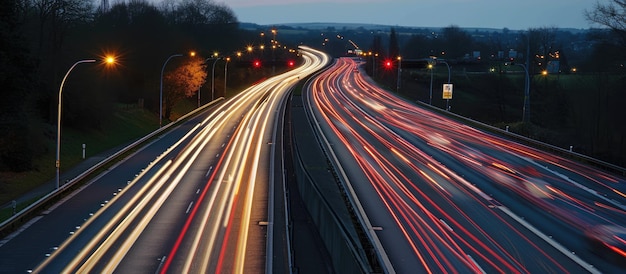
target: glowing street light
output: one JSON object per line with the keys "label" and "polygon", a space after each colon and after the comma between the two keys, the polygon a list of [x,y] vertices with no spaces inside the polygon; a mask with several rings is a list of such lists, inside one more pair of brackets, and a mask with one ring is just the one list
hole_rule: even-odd
{"label": "glowing street light", "polygon": [[[212,78],[211,82],[212,86],[211,93],[211,101],[215,100],[214,99],[214,79],[215,65],[218,60],[223,59],[218,57],[219,55],[219,53],[218,52],[214,52],[212,56],[213,57],[206,58],[203,63],[205,63],[210,60],[214,60],[214,62],[212,68]],[[198,95],[198,107],[200,107],[201,103],[200,99],[201,89],[200,87],[197,93]],[[236,53],[240,56],[241,54],[240,52]]]}
{"label": "glowing street light", "polygon": [[401,83],[401,72],[402,72],[401,68],[402,62],[402,58],[401,56],[397,56],[398,64],[398,68],[397,75],[398,73],[397,80],[397,87],[396,92],[399,92],[400,87]]}
{"label": "glowing street light", "polygon": [[428,68],[430,71],[430,80],[429,99],[429,105],[432,105],[432,101],[433,83],[433,78],[434,62],[436,62],[435,57],[432,57],[431,55],[431,59],[428,64]]}
{"label": "glowing street light", "polygon": [[[447,84],[450,84],[451,78],[451,70],[449,64],[444,60],[438,60],[438,62],[445,64],[448,70],[448,79]],[[449,100],[451,99],[446,99],[446,110],[450,111],[449,104]]]}
{"label": "glowing street light", "polygon": [[277,43],[276,39],[277,33],[277,29],[273,27],[271,31],[273,35],[272,44],[272,75],[276,74],[275,73],[275,61],[276,63],[275,56],[275,51]]}
{"label": "glowing street light", "polygon": [[227,57],[223,60],[225,60],[224,77],[224,96],[225,96],[227,91],[227,87],[228,63],[229,63],[231,59],[230,57]]}
{"label": "glowing street light", "polygon": [[216,56],[218,56],[218,53],[214,53],[214,57],[215,59],[212,66],[212,71],[211,94],[211,101],[215,100],[214,99],[214,93],[215,85],[214,81],[215,77],[215,67],[218,60],[223,59]]}
{"label": "glowing street light", "polygon": [[171,59],[175,57],[181,57],[184,55],[182,54],[173,54],[167,58],[162,67],[160,81],[160,90],[159,109],[159,128],[163,127],[162,126],[162,119],[163,101],[163,76],[166,65],[170,60]]}
{"label": "glowing street light", "polygon": [[[60,155],[61,133],[61,125],[62,103],[62,94],[64,85],[66,80],[70,73],[78,64],[85,63],[93,63],[97,61],[94,59],[87,59],[78,61],[72,65],[66,73],[61,83],[59,90],[58,96],[57,117],[57,133],[56,156],[55,165],[56,171],[56,175],[55,186],[58,190],[60,186]],[[105,63],[110,64],[114,64],[116,59],[112,56],[109,56],[104,59]]]}

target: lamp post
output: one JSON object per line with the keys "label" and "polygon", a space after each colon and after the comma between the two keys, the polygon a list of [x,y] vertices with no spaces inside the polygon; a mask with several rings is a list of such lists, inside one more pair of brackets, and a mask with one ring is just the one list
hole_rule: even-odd
{"label": "lamp post", "polygon": [[230,57],[228,57],[223,60],[225,60],[224,77],[224,96],[226,96],[227,88],[227,80],[228,64],[230,61]]}
{"label": "lamp post", "polygon": [[523,68],[525,73],[525,81],[524,96],[523,111],[522,122],[526,122],[530,117],[530,94],[529,90],[530,86],[530,80],[529,73],[528,69],[525,64],[514,64]]}
{"label": "lamp post", "polygon": [[523,67],[525,71],[525,88],[524,99],[523,114],[522,121],[523,123],[530,119],[530,82],[529,69],[528,65],[530,64],[530,33],[531,35],[530,29],[527,33],[527,37],[526,58],[526,64],[517,64]]}
{"label": "lamp post", "polygon": [[159,113],[159,128],[163,127],[162,126],[162,120],[163,100],[163,78],[164,70],[167,64],[171,58],[176,57],[181,57],[184,55],[182,54],[176,54],[169,56],[164,63],[162,67],[160,81],[160,93],[159,108],[160,106]]}
{"label": "lamp post", "polygon": [[271,30],[273,35],[272,46],[272,75],[276,74],[275,73],[275,50],[277,42],[276,39],[277,30],[276,28],[272,28],[272,30]]}
{"label": "lamp post", "polygon": [[428,67],[430,70],[430,81],[429,98],[429,105],[432,105],[432,96],[433,80],[433,76],[434,64],[429,62]]}
{"label": "lamp post", "polygon": [[400,56],[397,57],[398,63],[398,71],[397,84],[397,88],[396,92],[399,92],[401,81],[401,74],[402,70],[401,69],[402,61],[402,57]]}
{"label": "lamp post", "polygon": [[[447,84],[450,84],[451,78],[451,72],[449,64],[445,61],[444,60],[440,60],[441,63],[445,64],[448,70],[448,79]],[[451,99],[446,99],[446,110],[449,110],[449,100]]]}
{"label": "lamp post", "polygon": [[58,97],[57,130],[56,160],[55,162],[56,172],[56,189],[60,188],[60,153],[61,131],[61,124],[62,102],[62,93],[64,84],[68,76],[75,66],[81,63],[92,63],[97,61],[93,59],[88,59],[86,60],[80,60],[73,64],[67,72],[62,80],[59,91]]}
{"label": "lamp post", "polygon": [[215,76],[215,67],[218,60],[223,59],[221,58],[215,58],[215,59],[212,66],[212,71],[211,94],[211,101],[215,100],[214,99],[214,92],[215,86],[214,82]]}

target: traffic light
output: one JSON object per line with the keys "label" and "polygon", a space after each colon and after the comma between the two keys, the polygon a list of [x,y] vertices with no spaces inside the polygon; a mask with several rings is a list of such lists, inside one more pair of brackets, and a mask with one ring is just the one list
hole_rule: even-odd
{"label": "traffic light", "polygon": [[393,66],[393,62],[390,60],[385,60],[384,65],[386,69],[391,69]]}
{"label": "traffic light", "polygon": [[289,61],[287,63],[288,67],[293,67],[295,65],[295,61],[291,60],[287,60]]}
{"label": "traffic light", "polygon": [[254,60],[253,63],[253,67],[256,68],[260,68],[261,66],[261,61],[259,60]]}

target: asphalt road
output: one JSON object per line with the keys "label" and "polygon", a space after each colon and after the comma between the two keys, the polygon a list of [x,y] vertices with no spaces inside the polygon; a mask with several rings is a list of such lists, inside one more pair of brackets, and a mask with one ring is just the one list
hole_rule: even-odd
{"label": "asphalt road", "polygon": [[195,272],[272,272],[274,260],[280,269],[287,263],[283,257],[274,259],[273,253],[283,253],[285,243],[279,240],[269,242],[275,232],[280,235],[286,228],[284,220],[275,222],[283,226],[275,226],[274,218],[284,218],[284,214],[275,214],[272,205],[274,184],[283,185],[283,177],[274,175],[276,170],[282,171],[282,156],[275,153],[283,148],[275,146],[280,142],[279,125],[289,91],[298,80],[324,66],[323,54],[311,50],[301,49],[305,65],[269,79],[250,88],[239,95],[201,113],[173,129],[115,166],[38,217],[0,246],[0,272],[11,273],[30,271],[41,273],[80,272],[162,273]]}
{"label": "asphalt road", "polygon": [[389,272],[407,273],[424,272],[523,272],[532,273],[593,272],[619,273],[624,267],[590,247],[583,234],[590,228],[599,225],[625,226],[626,180],[568,160],[509,141],[503,138],[470,127],[399,98],[373,84],[358,68],[358,63],[348,58],[340,58],[333,67],[317,77],[309,87],[307,109],[314,114],[357,195],[383,247],[380,251],[391,260],[392,268]]}

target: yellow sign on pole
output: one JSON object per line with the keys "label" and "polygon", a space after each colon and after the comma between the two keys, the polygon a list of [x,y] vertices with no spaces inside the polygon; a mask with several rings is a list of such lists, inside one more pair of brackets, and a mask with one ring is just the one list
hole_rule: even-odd
{"label": "yellow sign on pole", "polygon": [[443,84],[443,99],[452,99],[453,88],[453,84]]}

